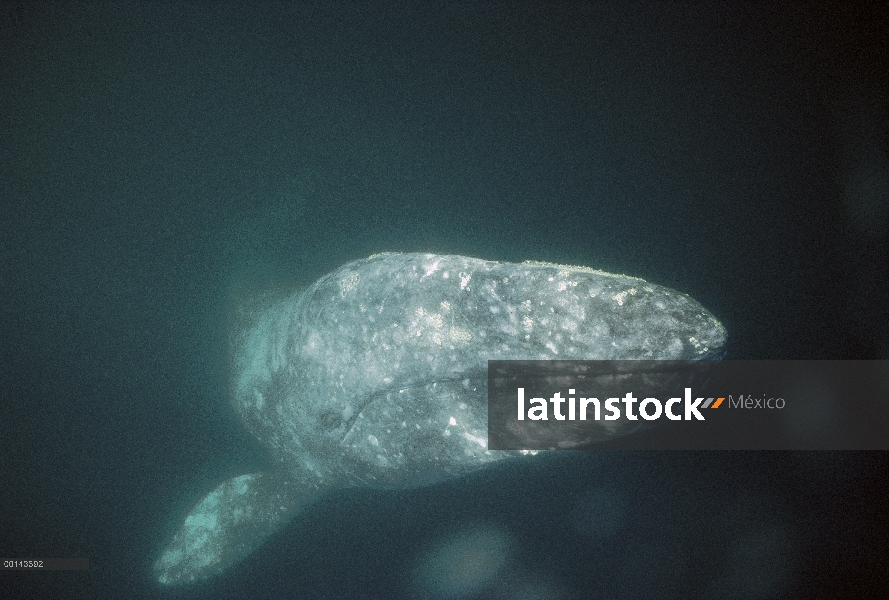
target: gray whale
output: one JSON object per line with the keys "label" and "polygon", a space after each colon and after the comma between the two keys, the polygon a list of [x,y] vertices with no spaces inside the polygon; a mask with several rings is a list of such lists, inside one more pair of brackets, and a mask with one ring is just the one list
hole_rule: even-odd
{"label": "gray whale", "polygon": [[[486,361],[522,359],[697,359],[718,356],[726,341],[726,331],[715,317],[685,294],[635,278],[579,267],[532,262],[513,264],[449,255],[387,253],[348,263],[310,286],[262,311],[249,328],[237,336],[233,351],[233,406],[248,429],[269,449],[278,462],[273,470],[237,476],[220,484],[192,509],[152,569],[161,584],[180,584],[204,579],[239,561],[308,504],[327,491],[345,487],[402,488],[439,482],[527,452],[487,450]],[[602,438],[626,432],[612,425]]]}

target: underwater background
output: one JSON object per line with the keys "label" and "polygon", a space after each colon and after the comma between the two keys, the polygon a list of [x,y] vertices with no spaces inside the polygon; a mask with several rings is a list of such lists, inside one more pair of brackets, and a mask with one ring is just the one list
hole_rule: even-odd
{"label": "underwater background", "polygon": [[728,359],[888,359],[889,346],[889,145],[885,10],[834,5],[695,3],[88,2],[1,4],[0,20],[0,552],[5,558],[88,557],[90,571],[0,572],[0,598],[492,598],[496,599],[877,597],[886,580],[887,455],[883,452],[789,453],[658,453],[605,451],[546,455],[422,489],[336,492],[312,506],[243,562],[218,577],[190,587],[165,589],[151,579],[150,568],[188,510],[222,479],[268,466],[264,448],[242,428],[228,403],[228,337],[235,311],[265,291],[304,287],[347,261],[384,251],[428,251],[507,261],[544,260],[633,275],[687,293],[718,317],[729,331]]}

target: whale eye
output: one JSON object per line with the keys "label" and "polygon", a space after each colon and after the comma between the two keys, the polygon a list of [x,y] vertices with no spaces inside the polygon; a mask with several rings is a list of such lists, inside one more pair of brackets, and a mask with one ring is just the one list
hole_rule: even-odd
{"label": "whale eye", "polygon": [[342,421],[341,416],[337,411],[330,410],[320,414],[320,423],[323,429],[330,431],[330,430],[334,430],[340,427]]}

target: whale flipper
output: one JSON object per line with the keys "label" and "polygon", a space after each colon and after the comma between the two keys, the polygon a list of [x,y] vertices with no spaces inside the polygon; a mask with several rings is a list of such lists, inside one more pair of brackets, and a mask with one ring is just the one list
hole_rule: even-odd
{"label": "whale flipper", "polygon": [[280,470],[274,470],[233,477],[220,484],[193,508],[154,567],[156,578],[163,584],[184,583],[200,580],[224,570],[250,553],[272,533],[288,522],[302,508],[316,499],[323,490]]}

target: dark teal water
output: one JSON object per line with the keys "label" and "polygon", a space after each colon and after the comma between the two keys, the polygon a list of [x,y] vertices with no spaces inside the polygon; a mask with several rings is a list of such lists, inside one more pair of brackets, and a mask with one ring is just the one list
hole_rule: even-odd
{"label": "dark teal water", "polygon": [[173,593],[155,587],[147,571],[185,511],[222,478],[263,467],[267,457],[227,407],[227,336],[234,308],[266,289],[306,285],[344,262],[380,251],[433,251],[512,261],[531,259],[577,264],[638,276],[688,293],[722,319],[730,334],[727,359],[870,359],[887,357],[887,230],[889,226],[885,70],[876,46],[879,21],[868,13],[713,5],[512,6],[355,4],[82,4],[33,8],[5,3],[0,12],[0,554],[11,557],[87,556],[93,565],[88,573],[0,573],[2,597],[242,597],[387,598],[434,597],[415,573],[427,548],[476,523],[504,532],[510,569],[476,597],[626,597],[828,597],[839,588],[866,598],[876,587],[880,504],[885,498],[885,455],[658,455],[603,453],[530,461],[421,491],[338,493],[311,509],[245,563],[204,586]]}

